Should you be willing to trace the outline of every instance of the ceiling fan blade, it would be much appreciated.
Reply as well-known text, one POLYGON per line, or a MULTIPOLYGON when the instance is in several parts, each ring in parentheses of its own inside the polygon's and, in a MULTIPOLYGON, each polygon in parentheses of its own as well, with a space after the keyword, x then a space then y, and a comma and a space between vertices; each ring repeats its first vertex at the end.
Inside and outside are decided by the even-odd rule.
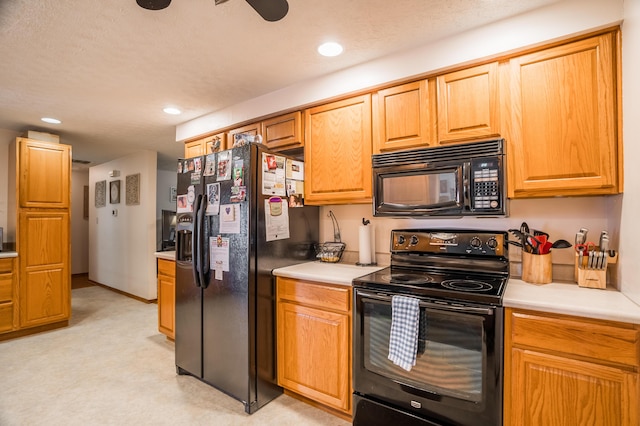
POLYGON ((168 7, 171 2, 171 0, 136 0, 137 4, 141 7, 145 9, 152 10, 160 10, 165 8, 168 7))
POLYGON ((288 13, 289 7, 287 0, 246 0, 247 4, 248 2, 260 16, 267 21, 273 22, 281 19, 288 13))

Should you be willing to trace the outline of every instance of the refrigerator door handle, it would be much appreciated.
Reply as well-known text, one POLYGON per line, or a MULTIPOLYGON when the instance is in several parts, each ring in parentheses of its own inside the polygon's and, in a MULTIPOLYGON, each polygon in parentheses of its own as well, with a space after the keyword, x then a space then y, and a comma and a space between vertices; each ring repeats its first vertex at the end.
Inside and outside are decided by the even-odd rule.
POLYGON ((193 227, 192 250, 192 270, 195 283, 197 287, 201 287, 200 277, 199 270, 199 253, 200 239, 199 237, 200 233, 198 220, 198 216, 202 195, 198 195, 195 201, 193 212, 193 227))
POLYGON ((207 287, 207 277, 209 269, 208 266, 208 248, 207 246, 208 230, 205 224, 205 218, 207 203, 207 194, 200 196, 199 208, 197 218, 197 225, 198 233, 197 237, 198 241, 198 272, 200 285, 203 289, 207 287))

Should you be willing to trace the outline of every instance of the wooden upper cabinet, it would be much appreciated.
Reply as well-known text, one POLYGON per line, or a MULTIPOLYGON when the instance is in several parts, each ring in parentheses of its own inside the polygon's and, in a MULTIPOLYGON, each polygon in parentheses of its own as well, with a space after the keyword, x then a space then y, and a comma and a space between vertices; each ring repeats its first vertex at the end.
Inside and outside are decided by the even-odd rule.
POLYGON ((240 127, 227 131, 228 138, 227 136, 228 144, 227 149, 233 148, 234 144, 242 139, 245 135, 254 137, 263 134, 261 122, 256 122, 240 127))
POLYGON ((425 147, 432 144, 435 140, 435 80, 422 80, 385 89, 378 91, 374 99, 374 118, 376 122, 374 127, 378 130, 374 133, 374 153, 420 147, 425 147))
POLYGON ((25 208, 70 208, 71 146, 47 142, 42 142, 24 138, 18 138, 19 160, 19 206, 25 208))
POLYGON ((189 158, 208 154, 224 150, 226 149, 226 133, 222 132, 217 134, 211 135, 207 137, 193 141, 187 142, 185 144, 185 158, 189 158))
POLYGON ((617 132, 617 110, 619 103, 616 86, 617 65, 616 60, 615 33, 608 33, 514 58, 510 62, 509 82, 510 102, 510 130, 506 137, 508 148, 509 197, 612 194, 620 191, 618 168, 619 142, 617 132))
POLYGON ((437 100, 438 108, 437 115, 438 139, 440 143, 449 143, 455 141, 465 141, 471 139, 500 135, 498 62, 494 62, 442 75, 437 77, 437 100))
POLYGON ((372 183, 371 160, 372 148, 371 111, 371 94, 359 96, 311 108, 305 111, 305 203, 319 205, 355 203, 369 203, 372 199, 372 183))
POLYGON ((290 113, 268 119, 262 122, 262 129, 263 143, 270 149, 277 151, 287 149, 299 148, 304 146, 303 119, 300 110, 290 113))

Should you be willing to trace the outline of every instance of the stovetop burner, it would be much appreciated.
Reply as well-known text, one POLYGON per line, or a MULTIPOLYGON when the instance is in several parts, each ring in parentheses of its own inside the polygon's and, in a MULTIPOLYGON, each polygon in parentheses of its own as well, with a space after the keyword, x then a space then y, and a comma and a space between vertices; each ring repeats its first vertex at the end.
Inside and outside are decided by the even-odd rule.
POLYGON ((401 273, 395 273, 389 274, 384 277, 386 279, 391 283, 396 284, 411 284, 415 285, 420 284, 424 284, 435 281, 432 277, 427 274, 419 273, 399 272, 401 273))
POLYGON ((469 291, 473 292, 478 291, 490 291, 493 287, 485 282, 475 280, 467 279, 455 279, 451 280, 446 280, 441 282, 442 286, 453 290, 464 291, 469 291))

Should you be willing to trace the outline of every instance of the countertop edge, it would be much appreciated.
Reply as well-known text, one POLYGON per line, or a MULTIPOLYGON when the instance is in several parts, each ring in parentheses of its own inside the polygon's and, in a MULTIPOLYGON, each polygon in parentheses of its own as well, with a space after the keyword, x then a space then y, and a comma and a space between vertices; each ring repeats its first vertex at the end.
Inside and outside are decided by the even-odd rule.
POLYGON ((274 269, 272 274, 277 277, 282 277, 322 283, 351 286, 353 279, 366 275, 386 267, 386 265, 361 267, 352 264, 338 263, 328 263, 317 261, 312 261, 274 269))
POLYGON ((175 261, 175 251, 160 251, 154 253, 154 256, 159 259, 162 259, 175 261))
POLYGON ((543 285, 529 284, 523 281, 515 279, 510 279, 503 297, 503 307, 525 309, 544 312, 629 323, 640 324, 640 306, 634 302, 621 292, 611 288, 599 289, 583 288, 574 283, 554 283, 543 285))

